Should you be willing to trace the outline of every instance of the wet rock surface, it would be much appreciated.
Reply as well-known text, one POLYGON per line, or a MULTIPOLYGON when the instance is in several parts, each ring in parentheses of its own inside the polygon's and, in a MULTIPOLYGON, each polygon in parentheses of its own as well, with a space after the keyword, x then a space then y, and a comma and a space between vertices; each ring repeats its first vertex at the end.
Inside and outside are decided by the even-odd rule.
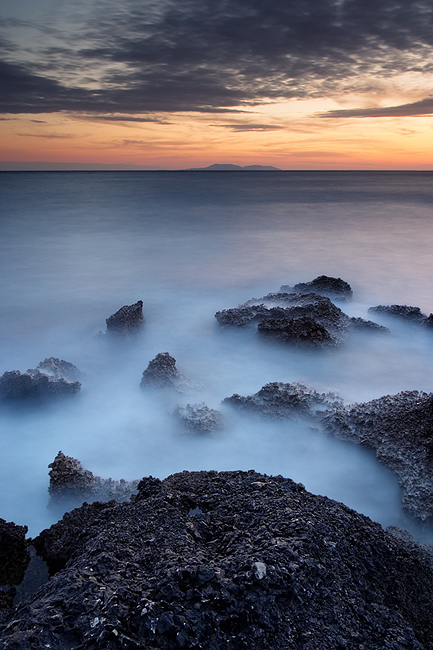
POLYGON ((71 363, 52 357, 39 363, 37 369, 28 369, 25 373, 15 370, 5 372, 0 378, 0 402, 7 403, 37 402, 52 398, 76 395, 81 389, 81 383, 75 379, 80 375, 78 368, 71 363))
POLYGON ((222 402, 238 409, 252 412, 271 419, 282 419, 299 416, 308 417, 315 417, 317 412, 331 406, 343 404, 341 399, 333 393, 319 393, 313 388, 301 382, 289 383, 273 382, 265 385, 256 393, 250 396, 242 396, 235 394, 223 400, 222 402))
POLYGON ((85 501, 108 500, 124 501, 137 491, 138 480, 132 481, 105 479, 95 475, 90 471, 85 469, 77 459, 66 455, 60 450, 55 459, 49 466, 50 470, 49 474, 50 480, 49 490, 50 500, 49 506, 53 509, 61 509, 62 513, 67 508, 77 507, 85 501))
POLYGON ((140 384, 141 388, 170 388, 175 389, 181 392, 188 387, 189 383, 186 377, 179 372, 176 366, 176 359, 167 352, 162 353, 158 353, 154 359, 149 362, 148 366, 143 373, 140 384))
POLYGON ((433 394, 416 391, 406 391, 393 395, 388 395, 372 401, 346 407, 340 406, 323 414, 323 422, 328 430, 345 439, 352 440, 368 446, 374 450, 379 461, 394 471, 398 478, 403 491, 402 506, 411 515, 424 521, 433 521, 433 394))
POLYGON ((326 296, 332 299, 347 300, 351 300, 353 297, 353 292, 350 284, 340 278, 336 278, 322 275, 309 282, 303 283, 299 283, 291 287, 288 285, 281 286, 280 291, 283 292, 308 293, 313 292, 320 295, 326 296))
POLYGON ((416 307, 404 305, 380 305, 369 308, 369 312, 381 314, 398 318, 413 323, 425 326, 433 326, 433 313, 428 316, 421 311, 419 307, 416 307))
POLYGON ((16 586, 22 582, 30 557, 27 548, 26 536, 27 530, 27 526, 19 526, 12 522, 7 522, 3 519, 0 519, 0 610, 12 607, 16 592, 16 586))
POLYGON ((184 429, 191 432, 202 433, 218 431, 222 428, 222 415, 217 411, 208 407, 203 403, 199 404, 188 404, 184 407, 178 406, 175 412, 176 416, 179 418, 184 429))
POLYGON ((354 318, 348 316, 327 297, 314 293, 302 293, 278 292, 269 294, 258 299, 252 299, 236 308, 222 310, 216 313, 215 317, 221 326, 244 327, 258 322, 258 330, 261 335, 271 336, 285 342, 289 342, 309 346, 313 345, 326 347, 340 345, 348 331, 353 328, 373 329, 387 331, 385 327, 358 317, 354 318))
POLYGON ((417 544, 388 533, 367 518, 328 498, 310 495, 302 486, 282 477, 271 477, 252 472, 184 472, 160 481, 151 477, 141 480, 137 497, 126 503, 97 503, 76 509, 33 541, 50 566, 53 577, 5 618, 0 628, 0 641, 7 650, 37 650, 48 647, 87 650, 204 648, 211 650, 224 648, 248 650, 332 650, 341 649, 420 650, 433 648, 432 604, 433 574, 431 556, 417 544))
POLYGON ((143 301, 139 300, 134 305, 125 305, 112 315, 106 319, 107 333, 124 337, 128 337, 135 334, 141 330, 145 322, 143 314, 143 301))

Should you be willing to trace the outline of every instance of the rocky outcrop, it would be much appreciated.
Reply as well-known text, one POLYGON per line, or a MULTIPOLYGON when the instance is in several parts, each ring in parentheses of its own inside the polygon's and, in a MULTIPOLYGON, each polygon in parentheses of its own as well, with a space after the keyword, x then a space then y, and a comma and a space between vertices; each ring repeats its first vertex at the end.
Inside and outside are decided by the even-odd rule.
POLYGON ((343 403, 341 399, 333 393, 319 393, 314 389, 301 382, 290 383, 274 382, 265 385, 256 393, 250 396, 242 396, 235 394, 223 400, 222 402, 238 409, 252 412, 271 419, 284 419, 288 417, 315 417, 316 413, 330 407, 339 405, 343 403))
POLYGON ((394 395, 390 395, 365 403, 332 409, 323 415, 323 421, 327 429, 340 437, 360 443, 374 449, 379 461, 394 471, 398 478, 403 491, 402 506, 409 514, 424 521, 433 521, 433 394, 416 391, 405 391, 394 395))
POLYGON ((340 344, 349 330, 353 328, 377 329, 387 332, 387 328, 363 319, 349 317, 327 297, 313 293, 281 293, 269 293, 262 298, 250 300, 238 307, 219 311, 214 315, 221 326, 244 327, 258 322, 258 331, 261 335, 272 336, 286 342, 319 346, 334 346, 340 344))
POLYGON ((141 481, 138 494, 131 502, 85 505, 65 515, 63 519, 33 541, 55 575, 31 597, 21 603, 0 626, 0 638, 4 647, 13 650, 41 650, 48 647, 87 650, 173 650, 178 648, 216 650, 309 650, 364 649, 397 650, 425 650, 433 648, 433 574, 431 557, 418 546, 387 532, 367 518, 328 498, 310 495, 302 486, 280 476, 272 478, 253 472, 181 472, 161 481, 150 477, 141 481))
POLYGON ((381 314, 388 316, 396 317, 403 320, 420 325, 432 327, 433 325, 433 313, 428 316, 421 311, 419 307, 416 307, 404 305, 380 305, 369 308, 369 312, 381 314))
POLYGON ((201 433, 205 433, 217 431, 222 428, 222 419, 221 414, 217 411, 208 407, 203 403, 199 404, 188 404, 184 407, 178 406, 175 413, 180 420, 183 428, 190 432, 201 433))
POLYGON ((141 388, 171 388, 181 392, 189 386, 189 382, 186 377, 179 372, 176 366, 176 359, 167 352, 162 353, 158 353, 154 359, 149 362, 148 367, 144 370, 140 384, 141 388))
POLYGON ((84 469, 78 460, 59 451, 55 459, 49 466, 50 470, 49 474, 50 480, 49 491, 51 508, 59 508, 63 511, 67 508, 71 508, 80 505, 85 501, 90 502, 98 500, 105 501, 113 500, 124 501, 137 491, 138 480, 132 481, 105 479, 94 475, 91 471, 84 469))
POLYGON ((322 275, 309 282, 303 283, 299 283, 291 287, 288 285, 281 286, 280 291, 281 292, 309 293, 313 292, 320 295, 326 296, 332 299, 347 300, 351 300, 353 297, 353 293, 350 284, 340 278, 335 278, 323 275, 322 275))
POLYGON ((0 378, 0 402, 6 403, 28 401, 39 401, 56 397, 63 397, 77 394, 81 389, 81 383, 74 380, 79 374, 78 369, 71 363, 52 357, 40 363, 36 369, 29 369, 24 374, 17 370, 5 372, 0 378))
POLYGON ((143 314, 143 301, 139 300, 134 305, 126 305, 122 307, 115 313, 106 319, 107 333, 124 337, 128 337, 135 334, 141 330, 145 322, 143 314))
POLYGON ((12 522, 7 522, 3 519, 0 519, 0 610, 12 607, 16 592, 16 586, 22 582, 30 557, 27 549, 26 534, 28 530, 26 526, 19 526, 12 522))

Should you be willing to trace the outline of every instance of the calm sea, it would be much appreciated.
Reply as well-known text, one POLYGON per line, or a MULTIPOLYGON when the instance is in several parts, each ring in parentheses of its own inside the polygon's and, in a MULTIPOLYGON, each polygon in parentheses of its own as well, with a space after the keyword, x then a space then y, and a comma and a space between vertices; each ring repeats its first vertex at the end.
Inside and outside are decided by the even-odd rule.
POLYGON ((59 450, 80 459, 85 467, 104 477, 135 479, 149 474, 160 477, 185 469, 250 469, 287 476, 305 484, 308 490, 335 498, 385 524, 410 525, 400 512, 398 481, 366 451, 312 429, 300 422, 273 424, 224 410, 225 431, 205 438, 182 435, 170 409, 197 401, 219 410, 222 399, 235 393, 249 395, 269 381, 304 381, 321 391, 337 391, 347 402, 364 401, 411 388, 433 392, 432 335, 395 322, 391 336, 353 336, 341 350, 325 353, 309 353, 261 343, 252 332, 220 331, 214 317, 216 311, 323 274, 344 278, 354 289, 355 301, 342 307, 348 314, 367 317, 368 306, 394 303, 418 306, 427 313, 432 312, 431 265, 433 249, 433 172, 9 172, 0 174, 0 349, 1 371, 32 368, 49 355, 73 362, 84 372, 82 393, 72 402, 40 410, 0 414, 0 517, 29 525, 33 535, 53 521, 47 505, 48 466, 59 450), (139 391, 140 375, 157 352, 168 352, 176 358, 178 369, 198 385, 190 394, 157 403, 139 391), (105 319, 121 307, 143 299, 146 326, 142 336, 131 345, 111 345, 97 333, 105 328, 105 319))

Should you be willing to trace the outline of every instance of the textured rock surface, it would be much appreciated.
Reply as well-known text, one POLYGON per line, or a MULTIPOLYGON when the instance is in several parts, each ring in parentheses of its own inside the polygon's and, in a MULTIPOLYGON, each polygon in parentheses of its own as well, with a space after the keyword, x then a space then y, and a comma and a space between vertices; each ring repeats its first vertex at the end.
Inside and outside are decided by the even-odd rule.
POLYGON ((307 283, 299 283, 291 287, 288 285, 281 286, 280 291, 283 292, 289 292, 308 293, 312 292, 332 298, 336 299, 345 300, 352 299, 353 293, 350 284, 340 278, 335 278, 323 275, 322 275, 307 283))
POLYGON ((140 331, 145 322, 143 314, 143 302, 140 300, 132 305, 126 305, 122 307, 115 313, 106 319, 107 333, 115 334, 126 337, 133 335, 140 331))
POLYGON ((342 404, 342 400, 333 393, 319 393, 312 388, 300 382, 290 383, 273 382, 265 385, 257 393, 245 397, 235 394, 223 400, 223 402, 237 408, 253 412, 272 419, 282 419, 299 416, 310 417, 315 416, 316 412, 328 407, 342 404))
POLYGON ((36 401, 77 394, 81 389, 81 383, 78 381, 70 381, 64 374, 60 372, 60 367, 66 372, 62 365, 66 363, 66 367, 71 367, 70 372, 74 369, 79 372, 73 365, 55 358, 52 358, 40 363, 37 369, 29 369, 25 374, 15 370, 6 372, 0 377, 0 402, 4 402, 9 403, 13 402, 36 401), (46 371, 42 373, 42 369, 46 371))
POLYGON ((78 460, 59 451, 55 459, 49 466, 50 486, 49 484, 50 508, 60 507, 63 512, 66 507, 70 508, 80 505, 85 501, 93 501, 98 500, 107 501, 111 499, 118 501, 124 501, 137 491, 138 480, 132 481, 105 479, 94 475, 91 471, 84 469, 78 460))
POLYGON ((374 313, 384 314, 384 315, 397 317, 408 321, 414 323, 426 326, 433 326, 433 313, 428 316, 421 311, 419 307, 416 307, 404 305, 379 305, 374 307, 369 308, 369 312, 374 313))
POLYGON ((180 391, 187 387, 189 383, 187 379, 180 373, 176 367, 176 360, 167 352, 157 354, 155 358, 149 362, 148 366, 143 373, 140 385, 143 388, 151 387, 158 388, 173 388, 180 391))
POLYGON ((283 342, 298 343, 307 346, 327 346, 337 345, 338 341, 334 338, 326 328, 313 318, 306 316, 302 316, 297 318, 273 319, 265 319, 259 322, 258 327, 258 333, 263 336, 269 337, 283 342))
POLYGON ((24 577, 26 568, 30 559, 30 556, 27 550, 26 536, 27 530, 27 526, 19 526, 11 522, 7 522, 3 519, 0 519, 0 610, 6 608, 12 607, 13 601, 16 594, 16 585, 20 584, 24 577))
MULTIPOLYGON (((74 382, 79 380, 82 374, 78 368, 74 364, 54 357, 50 357, 39 363, 36 370, 49 375, 53 376, 56 380, 63 379, 70 382, 74 382)), ((35 372, 28 369, 28 373, 35 372)))
POLYGON ((12 650, 40 650, 44 648, 93 650, 202 648, 208 650, 336 650, 342 647, 351 650, 424 650, 433 648, 433 603, 431 597, 433 582, 431 556, 421 547, 384 531, 381 527, 339 503, 307 493, 303 487, 281 477, 271 478, 252 472, 183 472, 161 481, 147 477, 140 483, 138 496, 129 503, 95 503, 73 511, 35 540, 35 545, 50 565, 54 576, 5 618, 0 630, 0 646, 12 650))
POLYGON ((176 414, 180 419, 183 426, 186 430, 199 433, 212 432, 222 429, 222 419, 221 414, 217 411, 208 407, 203 403, 199 404, 188 404, 184 407, 179 406, 176 410, 176 414))
POLYGON ((373 448, 379 461, 394 471, 398 477, 403 491, 402 506, 408 513, 422 520, 433 520, 433 394, 416 391, 405 391, 394 395, 390 395, 365 403, 332 409, 324 415, 324 423, 328 430, 345 439, 349 439, 373 448))

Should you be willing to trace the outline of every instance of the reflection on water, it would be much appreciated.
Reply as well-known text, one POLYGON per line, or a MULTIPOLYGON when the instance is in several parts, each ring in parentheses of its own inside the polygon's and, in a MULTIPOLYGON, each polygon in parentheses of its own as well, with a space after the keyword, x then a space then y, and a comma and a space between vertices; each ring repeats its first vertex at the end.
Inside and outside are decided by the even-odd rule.
POLYGON ((87 468, 104 477, 133 479, 150 474, 161 477, 183 469, 250 469, 287 476, 304 483, 309 490, 339 499, 385 524, 402 524, 397 481, 365 451, 314 430, 303 422, 274 424, 224 410, 225 432, 205 439, 183 435, 169 411, 176 403, 201 402, 219 410, 222 399, 232 394, 252 394, 268 381, 306 381, 320 391, 337 391, 346 401, 363 401, 407 389, 432 390, 432 334, 394 321, 391 334, 369 333, 352 335, 342 349, 325 352, 304 352, 258 340, 254 331, 221 331, 214 318, 214 312, 324 273, 346 279, 355 291, 354 303, 340 306, 349 314, 368 318, 367 307, 380 303, 408 303, 431 312, 430 273, 433 205, 429 174, 295 173, 270 174, 106 173, 1 173, 0 192, 4 209, 0 223, 1 318, 0 327, 1 371, 34 367, 45 357, 56 356, 75 363, 85 374, 82 392, 76 400, 37 411, 1 414, 1 477, 0 517, 31 525, 32 535, 51 522, 47 506, 48 466, 59 450, 80 459, 87 468), (140 376, 151 358, 164 350, 175 356, 179 370, 202 386, 192 394, 159 403, 139 391, 140 376), (142 298, 146 323, 142 337, 127 345, 114 345, 96 334, 105 328, 105 319, 122 305, 134 303, 142 298))

